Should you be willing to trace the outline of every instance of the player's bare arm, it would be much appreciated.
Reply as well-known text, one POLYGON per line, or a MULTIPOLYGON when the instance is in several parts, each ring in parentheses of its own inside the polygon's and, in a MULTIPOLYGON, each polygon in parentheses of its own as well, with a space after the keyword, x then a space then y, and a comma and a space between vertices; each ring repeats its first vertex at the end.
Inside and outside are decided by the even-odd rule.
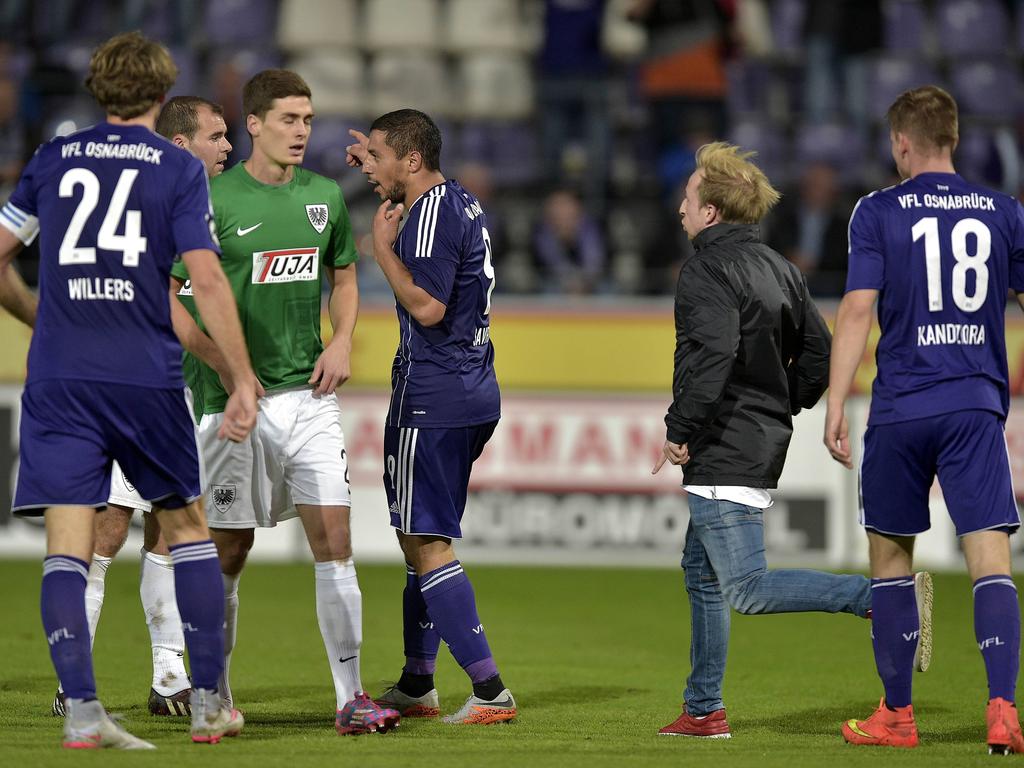
POLYGON ((389 201, 385 201, 379 208, 374 217, 372 228, 374 257, 383 272, 398 300, 420 325, 426 327, 434 326, 442 320, 447 307, 415 283, 411 274, 395 253, 393 248, 398 232, 398 228, 405 206, 400 203, 391 210, 389 201))
POLYGON ((322 395, 331 393, 351 377, 351 361, 352 339, 358 311, 358 289, 355 264, 349 264, 342 267, 327 267, 325 271, 331 288, 329 300, 329 312, 334 332, 332 339, 317 360, 309 382, 316 385, 316 393, 322 395))
POLYGON ((13 260, 23 248, 22 242, 7 229, 0 229, 0 304, 17 319, 30 327, 34 327, 38 302, 37 298, 26 285, 13 265, 13 260))
MULTIPOLYGON (((184 349, 217 372, 226 391, 230 394, 234 391, 234 385, 226 359, 209 335, 200 329, 192 316, 177 297, 185 282, 172 275, 170 279, 170 304, 173 329, 184 349)), ((258 397, 265 396, 265 391, 261 383, 256 380, 256 393, 258 397)))
POLYGON ((865 351, 874 313, 874 305, 879 291, 871 289, 860 289, 848 292, 841 301, 837 314, 832 346, 824 439, 825 444, 833 458, 848 468, 853 466, 847 422, 844 411, 845 402, 851 390, 855 373, 865 351))
POLYGON ((255 424, 257 411, 256 394, 256 378, 251 366, 231 288, 219 265, 216 254, 208 249, 186 251, 182 256, 189 273, 198 310, 226 361, 236 388, 230 396, 224 412, 226 418, 217 436, 239 442, 247 436, 255 424))

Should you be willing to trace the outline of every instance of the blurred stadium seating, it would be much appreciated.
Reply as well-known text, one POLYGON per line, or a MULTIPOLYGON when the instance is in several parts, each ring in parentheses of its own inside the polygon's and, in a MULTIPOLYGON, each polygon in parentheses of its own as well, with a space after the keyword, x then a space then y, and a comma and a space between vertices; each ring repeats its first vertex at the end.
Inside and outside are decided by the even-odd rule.
POLYGON ((310 82, 319 119, 306 164, 341 181, 355 211, 369 206, 369 189, 347 178, 343 153, 348 127, 364 127, 381 112, 404 106, 420 107, 444 125, 446 170, 484 164, 495 190, 488 205, 495 219, 511 219, 503 246, 522 278, 498 282, 498 291, 527 290, 545 279, 531 245, 545 197, 554 189, 573 188, 604 228, 608 273, 601 290, 619 294, 672 292, 661 271, 684 256, 685 241, 663 255, 663 234, 676 221, 678 183, 691 165, 696 137, 723 136, 755 150, 773 181, 789 194, 808 163, 829 163, 839 172, 845 206, 865 191, 892 181, 883 113, 897 94, 930 81, 950 88, 963 110, 959 167, 969 177, 1018 196, 1022 187, 1024 3, 1017 0, 872 0, 815 4, 807 0, 735 0, 695 3, 670 0, 343 0, 10 0, 0 5, 0 77, 17 86, 17 107, 9 116, 0 109, 0 132, 24 159, 40 141, 99 118, 80 85, 93 45, 113 33, 137 27, 169 44, 182 71, 173 93, 196 93, 225 102, 237 162, 247 150, 239 87, 252 73, 266 66, 291 66, 310 82), (721 89, 681 80, 677 92, 652 91, 646 85, 657 60, 708 40, 725 77, 721 89), (843 47, 844 7, 855 7, 859 21, 877 16, 877 30, 852 51, 843 47), (626 231, 612 212, 645 210, 645 226, 626 231), (822 5, 836 8, 831 34, 821 38, 822 5), (859 86, 864 104, 852 105, 859 86))

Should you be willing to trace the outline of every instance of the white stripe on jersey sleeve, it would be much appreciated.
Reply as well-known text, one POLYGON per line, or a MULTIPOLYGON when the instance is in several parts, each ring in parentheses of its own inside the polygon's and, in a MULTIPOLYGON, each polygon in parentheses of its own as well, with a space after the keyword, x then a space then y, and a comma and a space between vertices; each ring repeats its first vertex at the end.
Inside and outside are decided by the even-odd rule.
POLYGON ((435 230, 436 230, 437 215, 441 204, 441 198, 444 197, 446 188, 441 186, 430 192, 427 198, 424 202, 417 228, 417 235, 416 258, 429 258, 431 255, 435 230))
POLYGON ((35 239, 39 232, 38 217, 30 215, 8 202, 0 210, 0 223, 13 234, 25 245, 30 245, 35 239))
POLYGON ((438 202, 436 195, 430 193, 424 201, 419 222, 418 221, 417 239, 416 258, 424 258, 427 254, 425 248, 431 221, 435 213, 438 202))

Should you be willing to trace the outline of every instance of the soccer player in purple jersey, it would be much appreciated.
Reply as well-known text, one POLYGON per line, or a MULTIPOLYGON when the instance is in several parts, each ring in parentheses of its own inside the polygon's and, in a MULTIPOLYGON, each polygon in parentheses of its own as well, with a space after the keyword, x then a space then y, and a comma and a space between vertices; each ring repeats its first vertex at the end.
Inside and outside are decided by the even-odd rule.
POLYGON ((472 680, 473 692, 461 709, 443 719, 452 725, 506 722, 517 715, 514 699, 501 680, 478 615, 472 586, 454 552, 453 540, 460 538, 471 468, 493 432, 500 415, 500 396, 494 370, 489 321, 494 278, 486 216, 479 202, 454 180, 446 180, 440 169, 441 134, 433 121, 419 110, 403 109, 378 117, 367 136, 352 130, 357 142, 348 148, 348 164, 359 165, 383 201, 373 220, 374 255, 395 294, 401 339, 392 370, 393 390, 384 438, 384 481, 391 518, 407 562, 407 580, 402 603, 406 662, 400 680, 377 700, 410 716, 438 716, 438 696, 432 679, 441 638, 472 680), (407 222, 399 234, 399 221, 407 211, 407 222))
POLYGON ((873 648, 885 698, 867 720, 850 720, 841 727, 846 742, 865 745, 917 746, 918 738, 911 698, 911 669, 918 628, 911 577, 914 537, 929 528, 928 492, 937 474, 974 586, 974 628, 988 677, 987 723, 989 751, 1024 753, 1024 745, 1014 700, 1019 663, 1020 612, 1011 570, 1009 536, 1020 527, 1004 436, 1009 397, 1004 321, 1007 290, 1024 291, 1024 209, 1015 199, 965 181, 955 172, 951 156, 958 142, 957 104, 939 87, 928 86, 904 92, 888 110, 892 154, 903 182, 860 199, 853 212, 849 229, 849 265, 846 293, 837 312, 824 441, 833 458, 851 469, 853 459, 843 407, 866 345, 876 301, 882 331, 860 471, 861 521, 868 534, 872 578, 873 648))
POLYGON ((202 479, 193 421, 184 396, 180 345, 173 332, 168 290, 170 266, 178 253, 191 268, 199 307, 231 369, 237 387, 221 437, 244 440, 256 421, 256 383, 226 279, 220 269, 204 168, 198 160, 151 132, 161 103, 177 72, 166 49, 135 32, 111 38, 94 52, 86 85, 107 115, 104 123, 43 145, 28 164, 12 196, 0 213, 0 301, 20 319, 34 322, 20 426, 20 465, 13 510, 20 515, 45 515, 47 542, 41 597, 42 616, 54 666, 68 699, 63 744, 71 748, 153 748, 114 724, 97 699, 85 606, 86 576, 93 551, 95 511, 107 505, 112 460, 119 462, 154 508, 174 560, 176 595, 193 667, 192 741, 215 742, 242 729, 240 714, 223 709, 215 686, 223 664, 223 608, 217 558, 200 500, 202 479), (37 311, 23 284, 12 279, 11 259, 40 236, 40 294, 37 311))
MULTIPOLYGON (((142 498, 115 460, 111 474, 111 488, 107 509, 95 515, 94 551, 89 570, 85 597, 90 636, 94 641, 105 594, 105 578, 112 560, 125 544, 134 510, 141 510, 144 520, 144 541, 140 566, 140 595, 151 639, 152 661, 152 682, 147 704, 150 712, 158 716, 189 715, 191 689, 184 663, 184 636, 174 597, 173 561, 152 510, 152 503, 142 498)), ((167 101, 161 108, 155 127, 156 132, 201 160, 209 179, 221 174, 232 147, 226 136, 226 127, 221 106, 197 96, 177 96, 167 101)), ((170 303, 175 330, 186 349, 214 365, 228 377, 225 362, 211 339, 196 326, 176 298, 170 303)), ((59 686, 51 708, 54 715, 65 716, 65 694, 59 686)))

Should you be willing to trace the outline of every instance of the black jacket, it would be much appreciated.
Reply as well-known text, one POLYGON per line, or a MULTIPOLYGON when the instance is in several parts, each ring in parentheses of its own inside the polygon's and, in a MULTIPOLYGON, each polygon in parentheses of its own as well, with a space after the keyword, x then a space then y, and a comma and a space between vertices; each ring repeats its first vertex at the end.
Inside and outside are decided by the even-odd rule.
POLYGON ((685 262, 680 272, 675 303, 676 342, 673 388, 674 401, 665 417, 668 441, 688 445, 690 460, 683 468, 687 485, 734 485, 774 489, 783 468, 792 430, 792 417, 803 408, 813 406, 827 387, 831 334, 808 293, 803 276, 794 265, 760 242, 758 225, 716 224, 702 231, 694 240, 695 254, 685 262))

